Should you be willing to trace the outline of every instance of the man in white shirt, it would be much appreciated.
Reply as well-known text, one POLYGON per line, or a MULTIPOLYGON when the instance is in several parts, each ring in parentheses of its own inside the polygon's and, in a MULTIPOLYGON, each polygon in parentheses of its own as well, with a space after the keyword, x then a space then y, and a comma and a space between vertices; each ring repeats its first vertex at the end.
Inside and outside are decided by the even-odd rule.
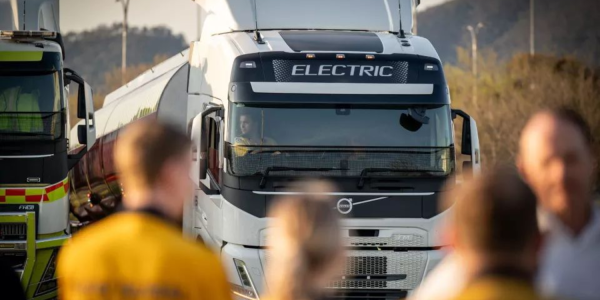
MULTIPOLYGON (((538 199, 540 228, 545 232, 544 244, 541 253, 537 282, 538 288, 544 294, 556 297, 577 300, 600 299, 600 209, 593 204, 592 194, 595 160, 592 153, 592 135, 585 121, 575 112, 564 109, 541 111, 531 117, 521 134, 517 164, 521 174, 534 191, 538 199)), ((460 258, 453 252, 430 274, 410 298, 412 300, 439 300, 452 299, 469 279, 460 258)))
POLYGON ((559 109, 540 112, 533 116, 522 131, 519 147, 517 165, 524 178, 535 192, 537 197, 542 230, 545 230, 545 244, 541 253, 538 281, 538 288, 547 295, 561 298, 582 300, 587 299, 600 299, 600 211, 593 204, 592 193, 595 161, 592 150, 592 135, 589 128, 581 116, 570 110, 559 109))

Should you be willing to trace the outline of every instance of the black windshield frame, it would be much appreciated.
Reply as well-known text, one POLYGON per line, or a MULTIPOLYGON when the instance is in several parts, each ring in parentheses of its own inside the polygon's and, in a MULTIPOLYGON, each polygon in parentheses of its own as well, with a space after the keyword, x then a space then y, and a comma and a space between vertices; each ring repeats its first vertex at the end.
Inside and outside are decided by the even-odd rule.
MULTIPOLYGON (((270 123, 255 124, 256 130, 260 130, 263 138, 262 145, 270 147, 276 145, 277 148, 292 147, 319 147, 352 148, 388 148, 392 149, 427 148, 446 148, 454 146, 454 136, 452 128, 451 111, 449 105, 429 105, 417 107, 425 107, 430 118, 429 124, 424 124, 416 131, 411 131, 400 124, 400 117, 408 115, 408 109, 418 106, 408 105, 345 105, 323 104, 284 104, 230 103, 228 129, 224 140, 233 144, 240 144, 238 139, 243 138, 240 127, 241 118, 248 114, 254 115, 253 119, 261 120, 272 119, 270 123), (324 131, 328 132, 320 138, 315 137, 318 133, 324 131), (289 128, 281 124, 291 122, 289 128), (305 130, 308 126, 316 126, 311 129, 305 130)), ((251 144, 242 141, 242 144, 256 146, 260 144, 251 144)))

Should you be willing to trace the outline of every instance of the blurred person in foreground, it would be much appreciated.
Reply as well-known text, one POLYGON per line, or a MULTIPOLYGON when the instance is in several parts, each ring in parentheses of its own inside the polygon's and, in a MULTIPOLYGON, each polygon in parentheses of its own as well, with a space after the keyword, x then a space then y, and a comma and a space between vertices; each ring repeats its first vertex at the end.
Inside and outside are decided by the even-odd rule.
POLYGON ((317 300, 324 299, 327 295, 325 287, 330 281, 340 276, 345 258, 341 236, 341 231, 337 211, 333 209, 332 201, 325 194, 334 190, 330 184, 322 182, 311 182, 303 189, 309 194, 296 197, 284 198, 277 202, 270 211, 269 216, 274 220, 273 231, 269 236, 268 244, 271 248, 272 256, 268 263, 266 277, 270 293, 267 299, 274 300, 317 300))
POLYGON ((152 120, 141 120, 127 127, 116 144, 115 159, 125 196, 123 200, 125 211, 111 216, 82 230, 61 250, 58 261, 59 295, 62 300, 87 299, 208 299, 213 300, 230 299, 230 290, 220 263, 216 256, 200 245, 184 239, 180 227, 184 204, 193 194, 193 183, 190 178, 191 158, 191 142, 182 132, 152 120))
MULTIPOLYGON (((544 245, 541 252, 540 266, 536 281, 537 288, 546 295, 578 300, 598 299, 600 292, 597 275, 600 268, 600 209, 593 204, 593 189, 595 160, 592 153, 593 136, 589 127, 580 115, 569 109, 559 108, 540 111, 531 117, 521 133, 517 163, 519 171, 537 196, 540 226, 544 237, 544 245)), ((437 300, 450 299, 468 278, 461 268, 460 257, 449 255, 431 274, 410 300, 437 300)))
POLYGON ((451 193, 444 201, 447 202, 456 200, 449 221, 449 239, 455 247, 455 255, 460 257, 461 265, 468 279, 464 288, 454 299, 458 300, 469 299, 487 300, 498 299, 541 299, 535 291, 533 282, 536 269, 541 241, 537 219, 535 195, 516 173, 507 169, 495 169, 482 176, 464 184, 451 193))
POLYGON ((595 161, 592 148, 593 142, 592 135, 589 127, 581 116, 572 110, 562 108, 542 111, 533 116, 522 131, 517 162, 520 172, 537 195, 541 225, 544 236, 544 247, 542 252, 540 270, 537 282, 539 288, 544 294, 569 299, 600 299, 600 286, 598 276, 600 268, 600 210, 593 203, 593 189, 595 161))

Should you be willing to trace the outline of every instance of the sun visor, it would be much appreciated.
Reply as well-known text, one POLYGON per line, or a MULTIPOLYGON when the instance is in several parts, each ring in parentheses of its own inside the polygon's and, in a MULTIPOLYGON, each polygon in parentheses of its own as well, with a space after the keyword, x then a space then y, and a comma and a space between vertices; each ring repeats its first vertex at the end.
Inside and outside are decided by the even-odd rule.
POLYGON ((324 32, 314 31, 283 31, 279 33, 291 49, 297 52, 306 51, 333 51, 356 52, 370 52, 379 53, 383 52, 383 45, 379 37, 375 33, 357 32, 348 32, 328 31, 324 32))

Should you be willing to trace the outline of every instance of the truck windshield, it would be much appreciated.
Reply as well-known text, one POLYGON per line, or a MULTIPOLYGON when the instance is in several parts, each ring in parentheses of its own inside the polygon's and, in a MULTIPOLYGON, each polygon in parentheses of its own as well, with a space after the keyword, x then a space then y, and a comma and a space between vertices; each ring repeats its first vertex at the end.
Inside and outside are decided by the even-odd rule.
POLYGON ((369 175, 420 176, 447 176, 454 168, 452 125, 449 105, 423 106, 418 107, 402 106, 326 105, 312 106, 263 106, 233 103, 231 113, 227 150, 230 173, 241 176, 261 174, 269 167, 273 176, 290 174, 301 175, 310 175, 314 173, 330 176, 359 176, 366 169, 370 169, 369 175))
POLYGON ((0 73, 0 139, 5 141, 13 139, 55 139, 61 135, 61 123, 62 109, 59 72, 41 73, 18 73, 12 74, 0 73))

